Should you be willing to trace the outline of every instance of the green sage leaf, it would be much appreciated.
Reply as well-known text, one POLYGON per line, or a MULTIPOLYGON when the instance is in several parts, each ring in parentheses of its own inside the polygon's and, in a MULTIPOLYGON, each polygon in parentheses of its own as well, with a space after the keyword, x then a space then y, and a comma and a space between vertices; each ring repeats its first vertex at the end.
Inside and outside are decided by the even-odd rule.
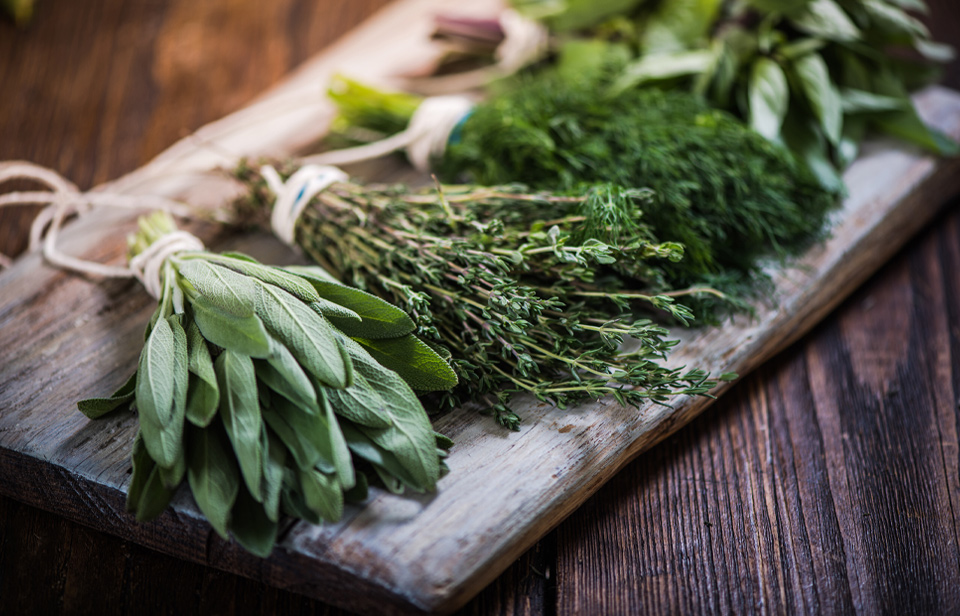
POLYGON ((287 348, 275 340, 272 340, 272 352, 266 361, 258 360, 255 364, 257 376, 271 389, 299 406, 304 410, 313 413, 319 413, 319 408, 316 393, 312 382, 287 348))
POLYGON ((181 452, 183 421, 176 421, 175 385, 177 364, 174 345, 174 333, 166 319, 159 319, 155 325, 141 353, 136 388, 136 400, 144 443, 152 459, 161 466, 170 467, 174 465, 181 452))
POLYGON ((136 370, 125 382, 122 386, 115 391, 109 398, 93 398, 82 400, 77 402, 78 410, 91 419, 96 419, 123 406, 129 407, 134 398, 135 394, 137 378, 136 370))
POLYGON ((230 269, 238 273, 255 278, 262 282, 280 288, 306 303, 318 302, 320 298, 312 286, 298 276, 288 272, 282 268, 263 265, 251 259, 222 258, 222 254, 216 261, 217 264, 230 269))
POLYGON ((260 283, 257 295, 256 312, 268 330, 284 344, 307 372, 319 380, 323 385, 339 388, 346 387, 353 376, 349 358, 346 354, 336 332, 322 316, 312 311, 301 302, 283 290, 260 283))
POLYGON ((398 338, 378 340, 354 338, 380 365, 395 372, 414 389, 420 391, 439 391, 451 389, 458 381, 456 374, 447 362, 428 346, 413 335, 398 338))
POLYGON ((264 512, 271 521, 277 522, 279 518, 280 497, 282 489, 285 460, 287 451, 282 441, 263 424, 261 435, 261 445, 264 451, 263 462, 262 488, 264 512))
POLYGON ((227 540, 230 513, 238 495, 240 486, 240 471, 221 423, 217 422, 209 425, 205 428, 193 428, 190 432, 190 456, 187 475, 192 494, 200 509, 211 525, 220 536, 227 540))
POLYGON ((205 301, 201 296, 191 301, 194 319, 203 335, 211 343, 234 352, 256 358, 267 358, 270 353, 269 337, 263 323, 254 312, 244 316, 240 316, 220 310, 214 305, 205 301))
POLYGON ((325 414, 316 414, 308 413, 282 397, 275 397, 271 402, 272 406, 264 415, 264 420, 288 448, 299 468, 304 469, 318 466, 327 472, 334 473, 336 466, 330 433, 331 428, 325 414))
POLYGON ((203 297, 207 306, 211 306, 224 313, 243 318, 253 313, 256 288, 256 282, 251 278, 227 268, 212 263, 206 258, 195 258, 178 263, 178 274, 189 284, 187 296, 194 301, 196 293, 203 297), (191 288, 195 293, 188 292, 191 288))
POLYGON ((265 558, 269 556, 276 542, 278 527, 278 523, 267 516, 262 506, 242 485, 231 513, 230 529, 236 541, 248 551, 260 557, 265 558))
POLYGON ((337 522, 343 515, 343 495, 340 485, 334 477, 314 469, 299 471, 301 491, 305 505, 321 518, 330 522, 337 522))
POLYGON ((187 328, 188 366, 191 374, 190 378, 187 403, 186 416, 189 421, 199 427, 204 427, 210 424, 219 406, 219 390, 212 360, 207 343, 195 321, 191 320, 187 328))
POLYGON ((247 488, 254 499, 261 502, 260 483, 262 464, 261 437, 261 417, 253 362, 249 357, 235 353, 228 348, 216 359, 215 368, 221 393, 220 411, 226 431, 234 450, 247 488))

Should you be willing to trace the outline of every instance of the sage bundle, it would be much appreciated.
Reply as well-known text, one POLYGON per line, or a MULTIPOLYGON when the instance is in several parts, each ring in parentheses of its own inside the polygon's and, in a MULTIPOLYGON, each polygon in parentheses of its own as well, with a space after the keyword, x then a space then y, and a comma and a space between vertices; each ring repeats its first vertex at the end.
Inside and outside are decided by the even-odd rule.
POLYGON ((416 325, 403 311, 367 293, 339 284, 319 267, 270 267, 241 254, 207 252, 194 237, 177 231, 170 216, 162 212, 140 219, 138 232, 130 241, 130 264, 159 303, 149 323, 136 372, 110 398, 83 400, 77 407, 91 419, 123 407, 137 410, 140 428, 133 445, 133 470, 126 505, 142 521, 159 515, 185 480, 200 510, 222 538, 233 536, 240 545, 258 556, 268 556, 275 542, 282 513, 316 523, 340 519, 345 501, 365 499, 369 481, 377 481, 393 492, 433 490, 444 468, 443 459, 451 441, 435 433, 413 387, 420 391, 448 389, 456 384, 456 376, 445 360, 412 335, 416 325), (386 369, 378 357, 398 370, 386 369))
MULTIPOLYGON (((650 400, 663 403, 676 394, 705 395, 716 383, 704 371, 667 368, 662 362, 676 343, 653 318, 656 312, 686 323, 694 316, 674 299, 681 295, 716 294, 712 289, 669 290, 665 285, 667 267, 683 259, 683 249, 674 242, 657 240, 643 218, 651 193, 601 186, 580 197, 530 192, 517 185, 493 188, 453 186, 417 191, 398 186, 365 186, 340 178, 333 182, 312 183, 309 167, 284 166, 256 168, 242 164, 236 175, 248 186, 248 195, 238 202, 240 219, 268 224, 275 201, 287 203, 292 195, 301 202, 291 238, 306 254, 344 282, 370 292, 405 309, 417 325, 416 333, 447 357, 459 376, 460 386, 443 394, 443 402, 451 407, 481 401, 502 425, 516 429, 520 419, 509 405, 512 395, 526 393, 561 407, 610 395, 623 404, 639 405, 650 400)), ((330 170, 313 169, 317 175, 330 176, 330 170)))

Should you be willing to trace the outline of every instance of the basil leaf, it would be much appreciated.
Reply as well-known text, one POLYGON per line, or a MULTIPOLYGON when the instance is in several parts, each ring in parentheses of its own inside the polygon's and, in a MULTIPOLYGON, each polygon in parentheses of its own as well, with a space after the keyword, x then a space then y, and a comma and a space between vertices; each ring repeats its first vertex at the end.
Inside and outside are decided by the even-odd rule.
POLYGON ((862 34, 844 10, 833 0, 812 0, 801 10, 790 17, 790 22, 799 30, 808 34, 834 41, 843 42, 859 40, 862 34))
POLYGON ((413 388, 420 391, 434 391, 449 390, 457 384, 458 380, 456 374, 448 363, 429 347, 413 335, 409 335, 399 338, 380 340, 373 340, 361 338, 354 338, 380 365, 395 372, 413 388))
POLYGON ((220 411, 227 434, 231 442, 245 483, 254 500, 261 501, 260 482, 262 463, 262 453, 260 445, 261 417, 254 369, 252 361, 249 357, 226 350, 216 359, 215 368, 221 393, 220 411))
POLYGON ((256 282, 251 278, 210 262, 205 258, 195 258, 179 262, 177 268, 179 275, 190 285, 184 285, 192 301, 198 293, 205 300, 205 304, 225 313, 239 317, 246 317, 254 312, 253 302, 256 291, 256 282), (195 293, 189 293, 191 286, 195 293))
POLYGON ((842 130, 843 112, 840 97, 833 85, 827 67, 820 54, 812 53, 795 60, 792 65, 794 72, 805 95, 821 125, 827 138, 831 144, 838 145, 842 130))
POLYGON ((336 332, 322 316, 312 311, 296 298, 275 287, 259 284, 257 295, 256 312, 268 330, 284 344, 307 372, 319 380, 323 385, 340 388, 347 386, 352 378, 351 366, 336 332))
POLYGON ((632 88, 652 82, 660 81, 697 74, 706 70, 711 66, 714 60, 713 52, 706 50, 693 50, 662 53, 644 56, 628 65, 610 87, 608 94, 615 95, 632 88))
POLYGON ((859 152, 860 146, 866 132, 867 123, 866 119, 859 117, 853 117, 847 119, 844 124, 843 136, 837 151, 837 156, 840 169, 844 169, 852 163, 856 158, 859 152))
POLYGON ((194 319, 205 339, 216 345, 234 352, 256 358, 266 358, 270 353, 269 337, 263 324, 256 314, 238 316, 221 310, 201 297, 196 297, 191 302, 194 319))
POLYGON ((188 367, 191 374, 189 384, 186 414, 188 420, 199 427, 204 427, 210 424, 215 415, 219 405, 219 390, 213 363, 206 341, 195 321, 191 320, 187 328, 188 367))
POLYGON ((789 90, 786 78, 780 66, 776 62, 762 56, 754 63, 749 86, 750 126, 757 132, 769 140, 774 140, 778 137, 789 103, 789 90))
POLYGON ((122 386, 115 391, 109 398, 93 398, 82 400, 77 403, 78 410, 91 419, 96 419, 123 406, 129 407, 134 398, 137 379, 137 372, 135 371, 125 382, 122 386))
POLYGON ((166 319, 159 319, 155 325, 141 353, 136 388, 136 400, 144 443, 151 457, 159 465, 169 467, 174 465, 182 447, 183 421, 176 421, 175 400, 175 380, 176 364, 174 344, 174 333, 166 319))
POLYGON ((640 43, 643 54, 673 52, 701 46, 712 28, 721 5, 720 0, 672 0, 658 3, 645 22, 640 43))
POLYGON ((844 113, 857 113, 901 110, 909 108, 912 103, 905 98, 876 94, 868 91, 851 88, 845 88, 840 91, 842 106, 844 113))
POLYGON ((799 114, 788 114, 781 133, 784 141, 797 158, 806 165, 809 170, 818 180, 823 187, 829 191, 839 193, 844 190, 844 183, 829 157, 826 144, 816 125, 799 114))
POLYGON ((231 513, 231 520, 230 529, 236 541, 248 551, 260 557, 265 558, 269 556, 276 542, 278 527, 278 523, 269 519, 260 503, 245 489, 241 487, 231 513))
POLYGON ((282 441, 263 425, 261 433, 261 445, 264 452, 263 459, 263 470, 261 489, 263 496, 263 507, 266 515, 272 522, 277 522, 279 518, 280 497, 283 480, 283 474, 286 456, 286 449, 282 441))
POLYGON ((290 352, 279 342, 272 340, 272 352, 266 361, 255 361, 256 375, 271 389, 299 406, 304 410, 313 413, 318 413, 319 409, 316 392, 312 383, 290 352))
POLYGON ((343 494, 338 483, 334 477, 321 472, 315 469, 299 470, 299 475, 301 491, 305 505, 322 519, 332 522, 337 522, 343 515, 343 494))
POLYGON ((218 422, 205 428, 195 428, 190 431, 190 457, 187 475, 192 494, 199 508, 215 530, 224 539, 228 539, 228 526, 230 519, 230 512, 236 500, 240 486, 240 473, 222 425, 218 422))

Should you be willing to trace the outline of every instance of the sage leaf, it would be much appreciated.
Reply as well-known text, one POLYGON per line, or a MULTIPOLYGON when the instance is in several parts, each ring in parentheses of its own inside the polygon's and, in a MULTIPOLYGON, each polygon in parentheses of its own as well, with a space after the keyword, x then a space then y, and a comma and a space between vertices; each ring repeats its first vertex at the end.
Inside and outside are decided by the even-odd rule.
POLYGON ((318 525, 323 522, 320 516, 306 505, 302 492, 300 481, 300 471, 288 467, 284 469, 283 489, 281 495, 281 510, 288 515, 301 519, 313 524, 318 525))
POLYGON ((334 473, 336 466, 329 433, 331 428, 325 414, 312 414, 306 412, 294 404, 281 397, 274 397, 270 411, 264 413, 264 419, 268 425, 286 445, 299 468, 303 469, 318 466, 327 472, 334 473))
POLYGON ((231 513, 230 529, 235 540, 248 551, 260 557, 265 558, 269 556, 276 542, 278 527, 278 523, 270 519, 257 499, 241 486, 235 503, 231 513))
POLYGON ((253 313, 243 316, 239 316, 221 310, 199 297, 192 301, 193 317, 206 340, 218 346, 245 355, 256 358, 267 358, 270 353, 269 335, 259 317, 253 313))
POLYGON ((261 418, 254 367, 252 361, 249 357, 235 353, 229 349, 222 352, 215 362, 215 368, 221 393, 220 411, 226 431, 235 453, 247 488, 254 499, 261 502, 260 483, 262 464, 262 454, 260 442, 261 428, 261 418))
POLYGON ((281 289, 260 283, 257 295, 256 312, 268 330, 282 343, 286 346, 307 372, 316 378, 325 386, 341 388, 348 385, 352 376, 351 366, 337 334, 324 317, 312 311, 301 302, 281 289))
POLYGON ((176 364, 174 344, 174 334, 167 319, 158 319, 142 351, 139 364, 136 391, 136 400, 144 443, 151 457, 159 465, 169 467, 174 466, 182 447, 183 421, 175 421, 175 378, 176 364))
POLYGON ((186 329, 188 353, 188 366, 191 374, 190 378, 186 412, 187 419, 196 426, 203 427, 208 426, 214 417, 219 406, 219 390, 213 363, 206 341, 195 321, 191 320, 186 329))
POLYGON ((339 520, 343 513, 343 494, 335 478, 315 469, 299 470, 301 491, 305 505, 322 519, 332 522, 339 520))
POLYGON ((378 340, 354 338, 380 365, 395 372, 415 390, 426 391, 448 390, 455 386, 458 381, 456 374, 448 363, 428 346, 413 335, 398 338, 378 340))
POLYGON ((77 403, 78 409, 86 416, 91 419, 96 419, 123 406, 129 407, 134 398, 137 379, 137 372, 135 371, 125 382, 122 386, 115 391, 109 398, 93 398, 82 400, 77 403))
POLYGON ((319 413, 319 408, 315 389, 311 381, 286 347, 272 339, 272 354, 264 361, 259 359, 255 364, 257 376, 270 388, 310 413, 319 413))
POLYGON ((330 454, 332 459, 337 479, 344 490, 349 490, 355 486, 356 478, 353 462, 347 443, 338 422, 331 403, 326 395, 322 395, 322 405, 329 429, 330 454))
POLYGON ((841 100, 830 78, 826 64, 818 53, 812 53, 795 60, 792 66, 801 88, 823 128, 824 133, 831 144, 838 145, 841 136, 843 117, 843 112, 841 100))
POLYGON ((183 261, 178 268, 178 273, 205 301, 204 303, 222 312, 239 317, 249 316, 254 310, 253 303, 256 291, 256 282, 249 277, 210 262, 207 258, 202 259, 196 258, 183 261))
POLYGON ((779 135, 789 102, 789 90, 786 77, 780 66, 774 61, 768 58, 761 57, 754 63, 749 88, 750 120, 750 127, 771 141, 776 139, 779 135))
POLYGON ((190 432, 190 452, 187 476, 191 491, 198 506, 216 532, 224 539, 228 539, 228 528, 231 510, 236 500, 240 486, 240 472, 221 423, 216 421, 205 428, 193 428, 190 432))
POLYGON ((312 286, 299 277, 280 268, 263 265, 251 259, 221 258, 216 259, 217 264, 244 275, 252 277, 262 282, 282 289, 306 303, 318 302, 320 298, 312 286))
POLYGON ((263 470, 261 491, 263 495, 263 506, 265 514, 272 521, 276 523, 279 519, 280 496, 282 489, 284 468, 286 456, 286 449, 281 440, 270 431, 267 426, 263 425, 261 435, 261 444, 264 452, 263 459, 263 470))
POLYGON ((160 476, 165 488, 172 491, 176 489, 182 481, 186 471, 186 457, 182 438, 188 392, 189 377, 188 364, 188 344, 186 334, 181 325, 181 315, 172 315, 166 318, 173 334, 174 346, 174 381, 173 414, 171 421, 171 428, 180 432, 180 445, 173 464, 158 467, 160 476))
POLYGON ((148 521, 158 516, 168 506, 174 492, 164 487, 160 474, 159 468, 151 457, 146 447, 142 432, 138 432, 133 445, 132 459, 133 471, 127 496, 126 505, 127 510, 134 513, 138 521, 148 521))
POLYGON ((364 501, 368 498, 368 490, 369 486, 367 478, 365 474, 361 472, 357 472, 355 485, 351 488, 344 491, 344 498, 345 502, 356 503, 360 503, 364 501))

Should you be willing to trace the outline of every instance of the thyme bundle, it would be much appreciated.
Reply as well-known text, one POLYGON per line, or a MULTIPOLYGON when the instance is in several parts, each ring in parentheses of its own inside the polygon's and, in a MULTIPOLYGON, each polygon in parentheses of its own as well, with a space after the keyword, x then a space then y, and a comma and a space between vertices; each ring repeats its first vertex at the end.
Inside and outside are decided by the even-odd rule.
MULTIPOLYGON (((716 384, 701 370, 668 369, 660 362, 675 344, 665 329, 651 321, 652 312, 663 312, 684 323, 693 318, 688 309, 673 300, 680 295, 715 292, 707 288, 670 292, 664 284, 665 267, 683 258, 679 244, 658 241, 641 217, 652 196, 647 192, 599 186, 583 198, 524 192, 523 187, 445 187, 439 192, 337 182, 313 198, 300 215, 295 231, 296 243, 312 258, 347 283, 373 293, 406 309, 417 325, 417 335, 449 351, 451 364, 460 376, 460 387, 444 393, 444 404, 457 405, 485 399, 500 424, 516 429, 520 419, 508 406, 512 395, 525 392, 562 406, 610 395, 623 404, 638 405, 647 400, 663 403, 675 394, 705 394, 716 384), (630 351, 619 348, 626 337, 632 339, 630 351)), ((267 220, 274 198, 258 170, 242 165, 236 173, 249 187, 249 196, 239 203, 242 218, 267 220)), ((292 165, 280 170, 288 178, 292 165)))
POLYGON ((411 335, 415 325, 403 311, 371 295, 336 283, 319 268, 281 268, 265 266, 241 254, 215 254, 194 247, 175 252, 164 243, 176 236, 172 219, 162 212, 140 220, 140 231, 130 240, 132 262, 156 251, 154 264, 159 304, 149 323, 136 373, 110 398, 80 401, 78 408, 91 419, 121 408, 135 408, 141 424, 132 449, 133 469, 126 505, 141 520, 152 519, 165 509, 179 485, 186 479, 197 505, 221 537, 233 536, 245 549, 266 557, 275 543, 281 512, 316 523, 339 520, 345 500, 364 500, 369 476, 396 492, 433 490, 444 467, 442 460, 451 441, 433 431, 423 407, 405 380, 373 359, 382 349, 404 349, 405 355, 392 355, 390 362, 420 390, 446 389, 457 382, 447 362, 411 335))

